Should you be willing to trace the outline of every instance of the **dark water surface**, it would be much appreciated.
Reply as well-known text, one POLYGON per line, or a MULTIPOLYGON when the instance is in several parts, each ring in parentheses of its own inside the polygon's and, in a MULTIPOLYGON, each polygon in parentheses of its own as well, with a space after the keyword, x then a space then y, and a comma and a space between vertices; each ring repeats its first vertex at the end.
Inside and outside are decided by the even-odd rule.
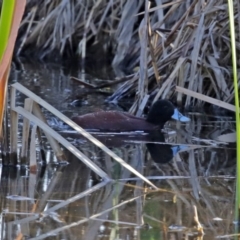
MULTIPOLYGON (((191 122, 187 124, 180 124, 173 122, 166 124, 164 133, 156 133, 152 135, 140 133, 111 134, 95 133, 94 136, 104 143, 115 153, 136 170, 152 181, 159 189, 155 190, 118 163, 105 152, 75 132, 69 132, 59 120, 55 121, 52 115, 44 110, 45 115, 50 125, 82 152, 94 163, 104 171, 112 180, 108 181, 101 178, 71 153, 63 147, 68 164, 60 165, 45 140, 43 144, 46 159, 48 164, 44 166, 33 162, 30 169, 22 167, 0 167, 1 185, 0 195, 2 212, 0 219, 1 239, 84 239, 88 240, 99 239, 201 239, 209 240, 220 236, 224 239, 230 239, 227 234, 234 234, 234 223, 235 175, 236 167, 235 144, 217 141, 218 136, 235 131, 234 120, 229 117, 192 113, 186 114, 191 118, 191 122), (195 220, 194 207, 197 211, 199 222, 203 228, 204 236, 198 228, 195 220), (149 142, 159 142, 154 144, 149 142)), ((124 106, 118 106, 104 101, 113 90, 109 88, 98 91, 85 88, 74 81, 70 80, 70 76, 78 77, 94 85, 104 83, 99 79, 88 74, 83 75, 78 71, 50 64, 31 64, 27 63, 13 68, 11 75, 11 83, 19 82, 38 95, 68 117, 103 109, 124 110, 124 106), (80 100, 75 104, 76 99, 80 100)), ((18 93, 17 98, 19 107, 23 105, 24 96, 18 93)), ((37 160, 40 156, 39 152, 40 146, 37 140, 37 160)), ((21 146, 21 133, 18 140, 21 146)))

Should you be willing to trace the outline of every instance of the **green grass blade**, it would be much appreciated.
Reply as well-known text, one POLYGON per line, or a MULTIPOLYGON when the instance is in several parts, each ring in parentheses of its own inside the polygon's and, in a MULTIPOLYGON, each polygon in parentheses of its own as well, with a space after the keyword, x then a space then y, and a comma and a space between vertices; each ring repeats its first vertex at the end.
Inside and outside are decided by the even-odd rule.
POLYGON ((0 20, 0 40, 1 38, 0 45, 0 60, 2 59, 4 51, 5 51, 7 45, 10 32, 11 28, 13 15, 15 3, 15 0, 3 0, 2 5, 1 15, 0 20))
POLYGON ((240 126, 239 107, 239 103, 238 86, 237 65, 236 48, 235 35, 234 14, 233 0, 228 0, 229 17, 230 25, 231 46, 232 54, 233 77, 234 82, 235 98, 236 114, 236 118, 237 146, 237 173, 236 194, 236 212, 237 214, 236 217, 237 222, 239 218, 238 214, 240 207, 240 193, 239 189, 240 185, 240 126))

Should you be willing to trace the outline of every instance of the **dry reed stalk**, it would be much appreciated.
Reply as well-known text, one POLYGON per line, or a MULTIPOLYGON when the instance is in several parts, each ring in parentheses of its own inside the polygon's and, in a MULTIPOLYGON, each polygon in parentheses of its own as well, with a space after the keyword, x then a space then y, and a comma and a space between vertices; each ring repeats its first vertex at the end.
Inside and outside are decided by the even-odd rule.
POLYGON ((147 84, 148 86, 147 79, 147 62, 148 48, 147 50, 148 42, 148 17, 149 17, 148 13, 149 5, 148 0, 145 0, 145 12, 143 20, 141 22, 139 29, 140 47, 141 47, 140 58, 139 80, 138 85, 138 99, 140 103, 141 103, 143 99, 147 92, 147 84))
MULTIPOLYGON (((233 90, 231 81, 231 66, 227 63, 231 62, 231 57, 229 45, 230 43, 228 29, 228 23, 224 22, 227 17, 227 6, 221 1, 212 0, 203 5, 197 1, 193 1, 191 5, 179 20, 173 27, 169 35, 157 30, 160 37, 156 45, 154 45, 154 58, 157 64, 157 70, 159 74, 166 73, 169 77, 162 79, 164 82, 155 98, 165 98, 169 96, 173 93, 173 87, 176 83, 185 88, 208 96, 215 97, 219 100, 230 102, 233 97, 233 90), (185 56, 186 61, 181 63, 178 67, 179 60, 185 56), (163 86, 166 89, 163 91, 163 86)), ((149 83, 156 78, 156 69, 149 64, 148 73, 149 83)), ((115 101, 126 95, 126 91, 133 89, 129 87, 124 89, 119 90, 125 94, 123 95, 118 91, 112 96, 115 101), (119 97, 114 98, 114 95, 119 97)), ((199 101, 191 97, 187 97, 186 104, 195 104, 199 101)), ((182 95, 178 93, 177 99, 180 104, 183 100, 182 95)), ((151 95, 156 89, 155 87, 147 92, 151 95)), ((136 87, 136 83, 134 80, 131 84, 136 87)), ((153 56, 152 50, 150 45, 150 54, 153 56)), ((153 41, 154 36, 152 35, 150 41, 153 41)), ((137 78, 138 74, 134 76, 137 78)))
POLYGON ((213 104, 219 107, 221 107, 231 111, 235 111, 235 106, 225 102, 215 99, 199 93, 197 93, 193 91, 183 88, 176 86, 176 91, 182 93, 186 94, 188 96, 199 99, 199 100, 213 104))
MULTIPOLYGON (((28 24, 28 28, 23 24, 21 28, 22 38, 19 36, 19 42, 23 44, 22 53, 34 46, 36 54, 42 58, 56 53, 68 55, 84 52, 92 44, 103 41, 104 48, 108 52, 108 46, 112 46, 114 56, 112 64, 117 75, 122 77, 125 73, 117 67, 121 65, 130 71, 140 66, 140 70, 127 82, 122 85, 108 100, 116 102, 120 99, 130 95, 136 95, 142 85, 138 83, 137 79, 143 79, 143 71, 147 72, 145 86, 148 86, 148 91, 139 91, 145 95, 155 96, 155 92, 161 92, 158 97, 163 98, 170 96, 174 93, 173 88, 175 84, 188 89, 227 102, 233 101, 233 91, 231 77, 231 58, 227 4, 224 0, 194 1, 175 1, 168 3, 164 0, 155 0, 148 12, 143 11, 146 1, 124 1, 116 0, 88 1, 84 0, 78 1, 52 1, 42 0, 40 4, 44 7, 37 9, 36 13, 31 21, 32 25, 28 24), (148 13, 150 34, 147 44, 139 38, 138 32, 141 28, 140 24, 145 18, 148 13), (187 59, 176 70, 176 66, 182 58, 187 59), (142 64, 147 53, 147 69, 143 70, 146 63, 142 64), (170 75, 173 79, 167 84, 163 83, 169 80, 170 75), (161 79, 159 86, 155 83, 161 79), (165 89, 161 88, 165 85, 165 89)), ((185 104, 197 104, 198 100, 188 97, 185 104)), ((235 5, 236 19, 240 19, 238 8, 240 4, 236 0, 235 5)), ((240 49, 239 36, 240 27, 238 25, 236 43, 238 50, 240 49)), ((182 103, 185 99, 181 94, 177 94, 177 102, 182 103)), ((33 0, 28 5, 31 10, 37 6, 33 0)), ((148 30, 146 29, 140 35, 146 34, 148 30)), ((26 22, 31 18, 25 15, 26 22)))

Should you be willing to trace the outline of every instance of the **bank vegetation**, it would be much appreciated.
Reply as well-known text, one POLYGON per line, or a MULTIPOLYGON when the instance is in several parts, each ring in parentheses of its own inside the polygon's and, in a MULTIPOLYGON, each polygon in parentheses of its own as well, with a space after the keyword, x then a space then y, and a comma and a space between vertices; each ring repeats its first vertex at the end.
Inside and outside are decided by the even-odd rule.
MULTIPOLYGON (((45 0, 38 1, 30 0, 27 6, 24 18, 21 26, 15 55, 41 59, 70 59, 77 56, 80 62, 90 55, 101 59, 103 54, 107 55, 114 70, 117 78, 125 80, 108 100, 115 101, 131 96, 137 96, 138 104, 147 96, 153 99, 157 97, 168 98, 174 95, 178 103, 183 103, 187 106, 202 104, 203 102, 175 91, 175 85, 227 102, 233 102, 234 94, 232 79, 232 68, 228 12, 227 1, 219 0, 186 0, 166 1, 162 0, 148 1, 140 0, 136 1, 124 0, 55 0, 51 1, 45 0)), ((237 51, 239 51, 240 7, 239 1, 235 1, 236 39, 237 51)))

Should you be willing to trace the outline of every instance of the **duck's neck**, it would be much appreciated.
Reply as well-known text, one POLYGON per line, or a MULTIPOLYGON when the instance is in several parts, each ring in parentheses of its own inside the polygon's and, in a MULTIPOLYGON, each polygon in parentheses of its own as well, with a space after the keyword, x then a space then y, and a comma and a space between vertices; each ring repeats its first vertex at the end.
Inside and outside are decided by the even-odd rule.
POLYGON ((157 115, 151 114, 149 114, 146 119, 146 121, 155 125, 161 126, 162 127, 165 123, 166 122, 162 122, 160 118, 159 120, 156 116, 157 115))

